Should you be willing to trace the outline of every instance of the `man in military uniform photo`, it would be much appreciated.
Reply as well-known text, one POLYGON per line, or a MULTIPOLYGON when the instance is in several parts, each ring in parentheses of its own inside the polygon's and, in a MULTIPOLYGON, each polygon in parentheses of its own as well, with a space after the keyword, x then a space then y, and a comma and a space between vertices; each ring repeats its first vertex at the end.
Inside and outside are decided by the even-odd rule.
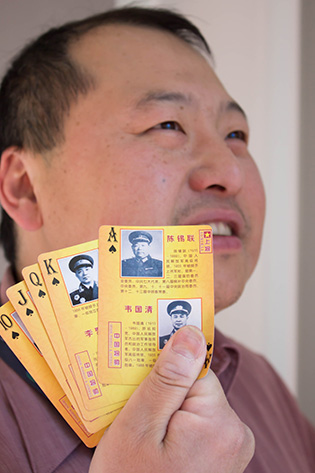
POLYGON ((170 317, 173 328, 173 330, 167 335, 159 337, 159 348, 162 349, 171 337, 175 334, 177 330, 186 325, 190 314, 192 309, 191 305, 189 302, 182 300, 176 300, 168 304, 167 308, 167 312, 170 317))
POLYGON ((94 280, 93 275, 94 260, 90 255, 82 254, 74 257, 70 260, 69 265, 70 270, 75 273, 76 277, 80 280, 80 284, 78 289, 70 293, 71 300, 73 305, 77 305, 80 304, 98 299, 98 283, 94 280))
POLYGON ((132 258, 122 260, 122 276, 129 277, 163 277, 163 262, 159 260, 152 258, 150 254, 150 245, 153 239, 151 233, 144 231, 134 231, 130 233, 128 238, 132 246, 132 250, 135 256, 132 258))

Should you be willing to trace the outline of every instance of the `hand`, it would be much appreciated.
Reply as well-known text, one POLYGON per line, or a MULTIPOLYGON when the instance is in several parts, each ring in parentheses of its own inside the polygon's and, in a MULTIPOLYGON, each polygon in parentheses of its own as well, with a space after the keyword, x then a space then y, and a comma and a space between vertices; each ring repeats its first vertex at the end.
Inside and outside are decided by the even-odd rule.
POLYGON ((174 334, 162 351, 152 371, 135 392, 110 427, 105 433, 96 449, 90 468, 89 473, 145 473, 152 472, 193 473, 240 473, 244 471, 253 454, 254 442, 252 433, 240 420, 230 407, 215 375, 210 371, 206 377, 196 381, 205 359, 206 347, 203 335, 196 327, 186 326, 174 334))

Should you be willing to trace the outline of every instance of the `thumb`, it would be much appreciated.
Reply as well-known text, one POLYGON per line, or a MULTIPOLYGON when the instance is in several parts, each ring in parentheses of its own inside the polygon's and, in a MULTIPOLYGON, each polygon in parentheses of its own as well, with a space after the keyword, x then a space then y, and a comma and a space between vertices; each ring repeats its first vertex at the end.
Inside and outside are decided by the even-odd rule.
POLYGON ((188 392, 201 371, 206 355, 206 344, 203 334, 198 328, 191 326, 186 326, 176 332, 168 342, 162 351, 153 369, 131 397, 116 420, 123 423, 125 428, 136 430, 137 436, 154 436, 154 441, 161 442, 165 436, 168 424, 171 417, 181 406, 185 399, 188 392))

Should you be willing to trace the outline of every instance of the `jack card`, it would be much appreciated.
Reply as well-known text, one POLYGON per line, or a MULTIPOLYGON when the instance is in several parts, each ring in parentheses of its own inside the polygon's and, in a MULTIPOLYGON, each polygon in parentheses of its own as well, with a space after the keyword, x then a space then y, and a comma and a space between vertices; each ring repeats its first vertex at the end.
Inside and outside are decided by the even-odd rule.
MULTIPOLYGON (((34 342, 50 368, 85 427, 91 433, 95 433, 107 426, 114 418, 117 415, 118 411, 114 415, 110 410, 108 415, 97 417, 84 409, 81 396, 74 380, 71 380, 71 371, 67 379, 48 336, 36 307, 33 302, 32 297, 25 282, 25 280, 7 289, 7 294, 18 315, 34 342), (88 412, 88 420, 83 416, 88 412)), ((57 346, 57 351, 61 348, 57 346)), ((42 293, 44 288, 42 287, 42 293)))

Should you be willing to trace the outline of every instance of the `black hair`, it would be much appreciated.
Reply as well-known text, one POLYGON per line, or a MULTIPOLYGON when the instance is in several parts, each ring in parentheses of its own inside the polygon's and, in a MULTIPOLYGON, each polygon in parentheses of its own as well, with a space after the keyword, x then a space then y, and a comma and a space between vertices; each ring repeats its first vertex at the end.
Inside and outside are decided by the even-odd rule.
MULTIPOLYGON (((13 61, 1 84, 0 93, 0 154, 10 146, 30 150, 37 153, 46 153, 63 141, 63 121, 71 106, 81 94, 85 96, 94 86, 94 79, 90 73, 82 68, 69 54, 69 46, 78 40, 89 31, 102 26, 117 24, 154 28, 171 33, 207 55, 211 55, 209 46, 197 27, 180 14, 164 9, 133 7, 126 7, 97 14, 82 20, 71 22, 57 28, 52 28, 25 47, 13 61)), ((0 238, 7 260, 14 266, 16 255, 16 238, 13 221, 2 208, 2 219, 0 227, 0 238)))

